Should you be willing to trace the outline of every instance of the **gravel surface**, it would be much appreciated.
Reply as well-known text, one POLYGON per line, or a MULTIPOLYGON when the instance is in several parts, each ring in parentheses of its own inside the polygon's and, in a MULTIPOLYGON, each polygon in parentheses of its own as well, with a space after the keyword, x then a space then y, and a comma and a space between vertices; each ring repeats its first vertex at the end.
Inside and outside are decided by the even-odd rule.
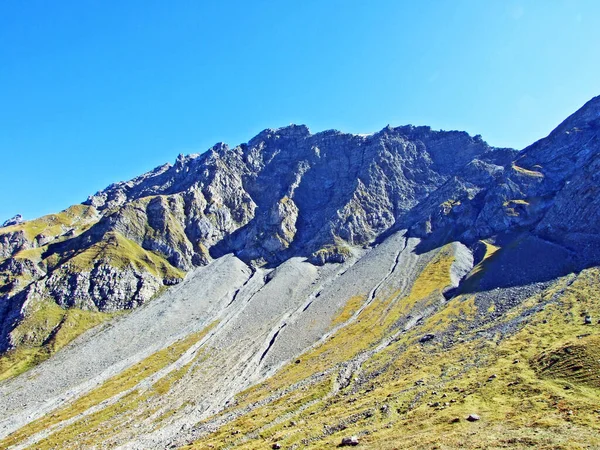
MULTIPOLYGON (((414 251, 420 240, 406 237, 402 230, 371 249, 354 249, 354 256, 344 263, 314 266, 302 258, 291 258, 275 269, 252 269, 232 255, 227 255, 188 275, 185 281, 144 307, 87 334, 34 370, 0 386, 0 392, 5 400, 0 408, 0 435, 4 436, 100 384, 107 379, 178 339, 202 329, 217 319, 219 324, 205 337, 177 360, 128 391, 146 388, 165 375, 189 363, 193 365, 182 380, 156 402, 156 413, 142 420, 135 419, 135 437, 124 435, 117 437, 116 444, 127 449, 165 448, 175 441, 183 442, 196 436, 193 426, 220 411, 234 400, 234 395, 273 374, 278 368, 356 319, 359 313, 376 298, 401 297, 408 292, 416 277, 436 252, 419 254, 414 251), (349 299, 357 295, 363 298, 362 306, 344 323, 332 328, 331 323, 349 299), (175 410, 179 411, 158 427, 153 419, 162 413, 175 410), (209 357, 198 358, 201 353, 209 357)), ((453 243, 456 261, 452 269, 452 280, 457 282, 472 265, 472 256, 466 247, 453 243)), ((52 429, 37 434, 17 448, 31 445, 72 422, 97 411, 95 407, 52 429)), ((110 399, 106 404, 118 402, 124 392, 110 399)), ((382 348, 390 342, 381 343, 382 348)))
POLYGON ((189 274, 184 281, 147 305, 86 334, 42 364, 21 376, 0 384, 0 438, 99 385, 104 381, 178 339, 191 333, 201 330, 219 316, 234 294, 251 277, 251 270, 240 260, 232 256, 226 256, 189 274))

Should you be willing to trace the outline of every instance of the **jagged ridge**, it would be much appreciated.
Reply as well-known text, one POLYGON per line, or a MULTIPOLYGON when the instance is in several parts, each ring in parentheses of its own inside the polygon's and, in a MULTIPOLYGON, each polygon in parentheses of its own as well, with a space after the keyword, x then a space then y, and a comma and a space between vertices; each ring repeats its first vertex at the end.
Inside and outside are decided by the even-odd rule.
MULTIPOLYGON (((12 225, 2 237, 5 271, 4 325, 8 343, 15 343, 14 325, 27 317, 28 308, 50 300, 66 307, 113 310, 138 306, 165 285, 178 282, 192 267, 208 265, 210 271, 232 261, 236 289, 218 297, 223 321, 208 338, 213 355, 202 375, 183 370, 191 385, 176 383, 177 390, 165 399, 141 396, 147 404, 158 402, 168 411, 182 398, 194 397, 196 384, 216 396, 197 400, 203 408, 174 414, 176 419, 156 432, 146 427, 136 445, 162 446, 178 435, 175 428, 181 424, 201 424, 175 440, 179 444, 215 430, 199 423, 219 410, 237 389, 246 387, 270 374, 291 357, 315 345, 317 371, 304 381, 283 372, 282 379, 299 384, 327 403, 354 385, 356 390, 366 383, 359 370, 392 345, 400 355, 418 338, 421 344, 437 339, 446 348, 457 348, 456 333, 465 332, 469 340, 480 341, 474 329, 503 341, 520 332, 531 316, 539 317, 545 306, 558 304, 565 291, 552 293, 564 275, 584 270, 580 284, 586 292, 597 272, 586 269, 599 264, 597 178, 600 100, 596 97, 544 139, 521 151, 491 148, 477 137, 458 132, 435 132, 426 127, 389 127, 371 136, 354 136, 331 131, 313 135, 302 125, 264 131, 247 144, 231 149, 219 144, 205 154, 179 158, 174 166, 166 165, 129 182, 116 184, 90 198, 82 207, 89 220, 69 219, 45 242, 30 222, 12 225), (228 373, 222 390, 202 377, 222 371, 228 373), (250 338, 253 345, 222 354, 224 342, 246 342, 250 338), (18 260, 29 278, 21 286, 11 275, 18 260), (322 391, 330 373, 338 373, 332 392, 322 391), (462 328, 455 318, 467 319, 468 329, 462 328), (361 282, 372 288, 359 296, 361 282), (330 342, 344 342, 333 351, 330 342), (339 273, 330 262, 343 264, 339 273), (265 323, 248 320, 259 316, 265 323)), ((548 376, 546 354, 561 355, 544 342, 539 347, 540 376, 548 376)), ((137 412, 144 425, 148 411, 134 401, 126 407, 137 412)), ((588 339, 579 354, 596 354, 596 340, 588 339)), ((373 417, 363 407, 349 423, 373 417)), ((240 445, 256 438, 256 428, 249 427, 240 445)), ((260 403, 243 406, 253 410, 269 403, 259 391, 260 403)), ((571 332, 579 332, 583 324, 564 323, 571 332)), ((227 413, 214 419, 222 425, 233 419, 227 413)), ((313 443, 324 437, 308 428, 313 443)), ((234 444, 217 433, 213 441, 234 444)), ((566 349, 563 335, 553 337, 566 349)), ((81 427, 69 430, 77 440, 81 427)), ((585 304, 596 311, 593 298, 585 304)), ((186 355, 187 364, 200 364, 186 355)), ((40 221, 56 224, 56 217, 40 221)), ((389 363, 377 373, 387 373, 389 363)))

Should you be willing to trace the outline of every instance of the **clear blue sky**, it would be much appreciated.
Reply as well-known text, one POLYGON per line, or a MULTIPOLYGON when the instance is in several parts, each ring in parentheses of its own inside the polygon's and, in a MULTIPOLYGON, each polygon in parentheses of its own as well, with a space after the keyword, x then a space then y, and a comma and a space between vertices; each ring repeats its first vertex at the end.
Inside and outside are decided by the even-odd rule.
POLYGON ((201 152, 220 140, 234 145, 246 141, 263 129, 304 122, 314 132, 332 128, 359 133, 376 131, 387 125, 426 124, 438 129, 459 129, 481 135, 492 145, 521 148, 549 133, 559 122, 600 91, 600 0, 560 0, 384 1, 317 0, 287 1, 169 1, 3 0, 0 7, 0 221, 21 212, 27 219, 66 208, 113 182, 128 179, 176 157, 178 153, 201 152))

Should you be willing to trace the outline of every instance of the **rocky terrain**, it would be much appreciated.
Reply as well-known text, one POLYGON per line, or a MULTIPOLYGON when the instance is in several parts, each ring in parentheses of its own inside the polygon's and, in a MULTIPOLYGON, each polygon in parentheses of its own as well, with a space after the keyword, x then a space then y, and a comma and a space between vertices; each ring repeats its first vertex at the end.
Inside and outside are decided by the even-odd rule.
POLYGON ((600 354, 600 227, 599 223, 600 97, 593 98, 545 138, 520 151, 488 146, 480 136, 413 126, 389 127, 368 136, 329 131, 314 134, 300 125, 264 131, 235 149, 219 143, 203 154, 185 156, 128 182, 117 183, 62 212, 27 222, 17 215, 0 229, 0 381, 0 448, 325 448, 339 445, 364 445, 368 448, 599 448, 600 390, 597 359, 600 354))

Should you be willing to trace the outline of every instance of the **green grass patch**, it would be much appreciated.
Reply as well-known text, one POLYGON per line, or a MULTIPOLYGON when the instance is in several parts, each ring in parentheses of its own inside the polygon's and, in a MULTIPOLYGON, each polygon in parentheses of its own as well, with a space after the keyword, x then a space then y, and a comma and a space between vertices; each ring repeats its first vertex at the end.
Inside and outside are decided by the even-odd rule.
POLYGON ((80 228, 84 226, 88 226, 97 220, 96 211, 94 207, 83 205, 74 205, 59 213, 47 215, 36 219, 0 229, 0 235, 22 231, 27 240, 32 241, 38 236, 43 234, 47 237, 54 237, 63 233, 66 229, 71 227, 80 228))
POLYGON ((528 177, 539 178, 544 178, 544 175, 540 172, 527 169, 520 167, 513 163, 512 168, 514 171, 520 174, 528 177))
POLYGON ((17 347, 0 356, 0 380, 11 378, 25 372, 48 358, 84 332, 107 320, 113 316, 112 314, 74 309, 64 309, 52 301, 44 299, 33 305, 25 317, 11 333, 12 338, 17 347))
MULTIPOLYGON (((328 448, 338 446, 342 436, 359 435, 361 447, 372 449, 406 449, 410 448, 447 449, 457 448, 478 449, 522 448, 557 449, 600 448, 600 390, 596 384, 599 334, 591 325, 584 325, 583 314, 600 317, 600 269, 587 269, 569 287, 561 280, 541 295, 530 298, 500 320, 508 321, 566 288, 559 303, 550 304, 530 318, 527 324, 505 339, 491 332, 498 321, 478 329, 462 331, 462 336, 469 337, 448 348, 434 342, 427 345, 415 344, 415 338, 427 330, 453 327, 458 319, 467 323, 472 317, 475 307, 472 296, 453 300, 426 321, 423 327, 416 328, 365 362, 348 387, 332 397, 326 397, 328 382, 295 390, 279 400, 255 409, 186 448, 202 449, 235 447, 241 449, 269 448, 273 442, 279 442, 283 448, 328 448), (481 420, 472 424, 464 419, 471 413, 480 414, 481 420), (310 408, 301 409, 310 399, 318 399, 310 408)), ((273 389, 302 379, 302 370, 285 369, 263 384, 249 390, 238 398, 241 408, 249 398, 256 402, 272 393, 273 389), (281 377, 285 383, 275 381, 281 377)), ((301 366, 313 356, 313 351, 301 357, 301 366)), ((431 292, 422 285, 414 287, 413 292, 431 292)), ((421 284, 435 272, 431 264, 421 284)), ((370 311, 365 310, 363 317, 366 321, 370 311)))
MULTIPOLYGON (((29 437, 63 421, 70 419, 96 405, 120 393, 132 388, 143 380, 176 361, 191 347, 203 338, 218 322, 214 322, 202 330, 192 334, 153 354, 108 380, 99 387, 73 401, 72 403, 27 425, 9 436, 0 442, 0 448, 5 448, 23 441, 29 437)), ((93 431, 95 425, 104 423, 110 416, 105 408, 89 417, 75 423, 48 439, 37 444, 35 448, 56 448, 56 441, 66 442, 82 433, 93 431)), ((122 401, 111 408, 119 408, 122 401)), ((129 398, 135 398, 132 394, 128 394, 129 398)), ((59 448, 67 448, 61 444, 59 448)))
POLYGON ((162 257, 150 251, 143 249, 140 245, 116 232, 110 232, 105 235, 104 239, 72 257, 68 262, 69 267, 75 270, 83 271, 90 270, 100 261, 105 262, 116 268, 121 269, 132 266, 138 270, 148 272, 158 277, 182 278, 186 275, 183 271, 174 267, 162 257))

